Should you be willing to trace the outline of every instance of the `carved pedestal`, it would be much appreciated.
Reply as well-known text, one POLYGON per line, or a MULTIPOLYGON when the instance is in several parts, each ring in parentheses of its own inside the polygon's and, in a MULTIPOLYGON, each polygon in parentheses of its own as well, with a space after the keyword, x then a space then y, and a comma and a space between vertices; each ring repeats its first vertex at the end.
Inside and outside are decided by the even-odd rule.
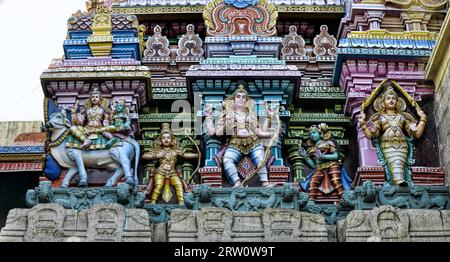
MULTIPOLYGON (((212 187, 217 188, 221 188, 225 181, 224 181, 222 173, 222 168, 218 167, 204 167, 199 169, 200 177, 200 184, 211 184, 212 187)), ((288 180, 290 171, 289 167, 279 166, 271 166, 269 169, 269 182, 276 184, 278 186, 280 186, 289 181, 288 180)))
POLYGON ((200 183, 203 184, 209 184, 213 187, 217 188, 221 188, 224 181, 223 182, 222 175, 222 169, 219 167, 204 167, 199 169, 200 179, 200 183))
POLYGON ((269 169, 269 180, 270 182, 275 184, 278 186, 280 186, 287 182, 288 182, 289 172, 290 174, 290 169, 289 167, 281 166, 271 166, 269 169))
MULTIPOLYGON (((441 167, 412 167, 412 173, 413 183, 416 185, 422 185, 445 186, 445 170, 441 167)), ((379 166, 374 166, 370 167, 366 166, 364 167, 359 167, 357 171, 356 175, 353 181, 354 186, 360 186, 366 181, 372 181, 376 185, 382 185, 385 180, 385 176, 383 168, 379 166)))

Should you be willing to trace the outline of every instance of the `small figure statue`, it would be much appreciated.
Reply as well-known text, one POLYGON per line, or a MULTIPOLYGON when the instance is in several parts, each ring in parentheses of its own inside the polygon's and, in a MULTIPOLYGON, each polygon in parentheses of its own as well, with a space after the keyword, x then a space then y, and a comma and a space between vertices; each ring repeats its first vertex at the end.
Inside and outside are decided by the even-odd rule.
POLYGON ((181 173, 176 170, 176 166, 178 158, 189 159, 193 159, 198 158, 198 154, 194 153, 187 153, 185 149, 179 148, 177 140, 173 134, 168 123, 163 123, 160 136, 155 142, 154 149, 143 154, 142 159, 147 160, 159 160, 159 166, 154 174, 151 178, 146 193, 151 193, 151 204, 156 204, 163 189, 162 199, 166 202, 168 202, 172 199, 172 195, 170 187, 171 186, 175 189, 177 200, 180 205, 184 204, 183 192, 189 188, 186 183, 182 178, 181 173))
POLYGON ((67 147, 85 149, 103 149, 107 147, 107 140, 102 136, 97 135, 98 130, 109 125, 109 101, 103 98, 99 89, 95 87, 92 92, 90 98, 85 101, 84 106, 86 110, 81 115, 77 114, 78 106, 78 102, 77 100, 71 111, 73 125, 70 129, 70 133, 75 140, 71 139, 67 144, 67 147), (83 143, 79 145, 78 141, 83 143))
MULTIPOLYGON (((223 102, 223 110, 216 121, 214 126, 212 119, 212 107, 210 106, 205 109, 206 119, 206 128, 209 135, 214 135, 218 136, 229 135, 231 136, 228 147, 225 152, 223 158, 223 163, 226 176, 233 187, 238 187, 242 186, 242 182, 239 177, 238 172, 237 165, 244 155, 249 155, 251 160, 255 166, 263 165, 265 160, 266 155, 263 146, 260 141, 260 138, 271 138, 272 132, 268 131, 271 125, 271 119, 278 112, 270 107, 267 112, 267 117, 263 125, 259 127, 256 115, 254 111, 254 100, 250 98, 243 84, 239 84, 235 92, 223 102)), ((268 182, 268 172, 265 166, 258 172, 263 187, 274 186, 268 182)))
POLYGON ((299 148, 299 153, 306 161, 309 166, 314 169, 300 185, 303 190, 308 191, 309 199, 316 200, 318 196, 331 194, 335 190, 341 200, 344 191, 350 189, 350 180, 346 173, 344 168, 342 173, 341 171, 338 148, 336 143, 331 140, 331 134, 328 129, 328 126, 324 123, 317 125, 312 125, 309 129, 308 149, 306 150, 302 147, 299 148))
POLYGON ((417 114, 420 118, 419 123, 414 116, 406 111, 406 103, 404 99, 398 96, 392 85, 388 84, 382 95, 373 101, 373 106, 376 112, 370 118, 367 123, 363 107, 358 117, 360 127, 367 138, 373 138, 376 145, 377 145, 378 157, 385 169, 386 177, 387 182, 391 185, 399 186, 412 185, 410 165, 414 162, 412 154, 413 150, 412 140, 411 136, 417 139, 423 134, 427 118, 425 114, 416 103, 412 103, 415 107, 417 114))

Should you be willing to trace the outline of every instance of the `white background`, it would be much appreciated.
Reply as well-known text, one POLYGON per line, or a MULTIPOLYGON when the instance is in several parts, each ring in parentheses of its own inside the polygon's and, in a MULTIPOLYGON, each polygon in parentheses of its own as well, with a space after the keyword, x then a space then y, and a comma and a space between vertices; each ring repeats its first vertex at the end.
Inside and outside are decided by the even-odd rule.
POLYGON ((43 121, 43 93, 39 78, 41 73, 47 68, 53 58, 62 58, 63 52, 63 43, 67 34, 67 19, 78 10, 85 11, 85 0, 0 0, 0 121, 43 121))

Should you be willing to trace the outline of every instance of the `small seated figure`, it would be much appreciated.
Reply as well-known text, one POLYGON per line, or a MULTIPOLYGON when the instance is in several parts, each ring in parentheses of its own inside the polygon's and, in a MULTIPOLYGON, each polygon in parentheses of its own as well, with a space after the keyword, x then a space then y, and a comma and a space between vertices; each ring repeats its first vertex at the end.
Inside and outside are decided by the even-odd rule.
POLYGON ((107 147, 105 138, 98 135, 100 129, 109 125, 110 111, 108 107, 110 102, 104 98, 103 98, 99 88, 94 87, 90 97, 84 102, 85 112, 77 115, 78 106, 78 102, 77 100, 71 111, 73 125, 70 129, 70 133, 74 139, 72 141, 68 141, 67 146, 71 148, 90 149, 103 149, 107 147), (77 144, 81 141, 82 145, 77 144))
POLYGON ((122 98, 116 101, 113 101, 113 105, 112 107, 110 125, 93 131, 98 134, 102 134, 105 138, 109 140, 106 144, 108 148, 114 145, 115 143, 120 141, 129 137, 131 132, 131 119, 130 115, 129 110, 126 105, 125 98, 122 98))
POLYGON ((258 122, 257 117, 254 111, 255 103, 246 90, 244 84, 238 84, 238 87, 232 95, 226 98, 223 104, 223 110, 213 124, 212 115, 212 107, 208 106, 205 110, 205 123, 208 135, 213 136, 230 136, 229 144, 225 151, 223 158, 223 163, 225 174, 228 180, 233 187, 241 187, 243 183, 239 177, 237 165, 244 156, 248 156, 256 167, 260 165, 264 165, 258 173, 262 187, 270 187, 275 186, 269 182, 267 169, 264 162, 266 155, 261 138, 269 138, 274 134, 270 130, 272 118, 278 113, 277 110, 270 108, 267 111, 267 117, 265 121, 261 126, 258 122))
POLYGON ((170 187, 171 186, 175 189, 176 195, 179 205, 184 205, 184 199, 183 192, 187 190, 188 187, 182 176, 176 169, 177 160, 181 158, 184 159, 194 159, 198 158, 198 154, 194 153, 187 153, 185 149, 180 148, 177 141, 170 128, 170 124, 164 123, 159 137, 155 142, 153 149, 143 154, 142 159, 147 160, 159 160, 159 165, 155 173, 150 179, 150 181, 147 187, 147 194, 150 193, 151 204, 156 204, 158 201, 162 190, 163 191, 162 198, 167 204, 173 197, 170 187))
POLYGON ((308 191, 309 199, 316 200, 319 195, 328 195, 335 191, 341 200, 344 191, 350 189, 350 179, 346 176, 345 169, 342 175, 341 171, 338 148, 336 143, 331 140, 331 135, 326 124, 322 123, 318 125, 314 125, 309 128, 309 138, 307 142, 309 147, 306 151, 303 147, 299 147, 299 153, 306 161, 309 166, 314 169, 311 174, 307 176, 306 180, 300 183, 300 187, 306 191, 308 191))

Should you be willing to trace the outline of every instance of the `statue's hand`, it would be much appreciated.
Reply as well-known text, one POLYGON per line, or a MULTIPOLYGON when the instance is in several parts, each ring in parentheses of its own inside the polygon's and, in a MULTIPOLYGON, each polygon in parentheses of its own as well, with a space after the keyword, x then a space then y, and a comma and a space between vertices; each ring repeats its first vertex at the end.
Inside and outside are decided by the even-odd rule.
POLYGON ((278 114, 278 108, 274 108, 270 107, 267 110, 267 116, 271 118, 272 118, 278 114))
POLYGON ((299 155, 303 157, 303 158, 307 158, 308 156, 307 152, 306 151, 303 147, 299 147, 299 155))
POLYGON ((212 111, 213 109, 212 105, 207 105, 205 109, 204 110, 205 115, 206 117, 210 117, 212 115, 212 111))
POLYGON ((74 106, 71 107, 71 113, 76 113, 78 109, 79 102, 77 99, 74 105, 74 106))
POLYGON ((423 111, 419 108, 417 108, 417 113, 420 118, 426 119, 426 114, 423 112, 425 111, 423 111))
POLYGON ((315 155, 315 157, 319 160, 323 160, 324 156, 324 155, 320 150, 316 150, 315 155))
POLYGON ((358 121, 360 125, 366 122, 366 120, 365 122, 366 116, 365 114, 362 110, 359 115, 357 117, 358 121))

